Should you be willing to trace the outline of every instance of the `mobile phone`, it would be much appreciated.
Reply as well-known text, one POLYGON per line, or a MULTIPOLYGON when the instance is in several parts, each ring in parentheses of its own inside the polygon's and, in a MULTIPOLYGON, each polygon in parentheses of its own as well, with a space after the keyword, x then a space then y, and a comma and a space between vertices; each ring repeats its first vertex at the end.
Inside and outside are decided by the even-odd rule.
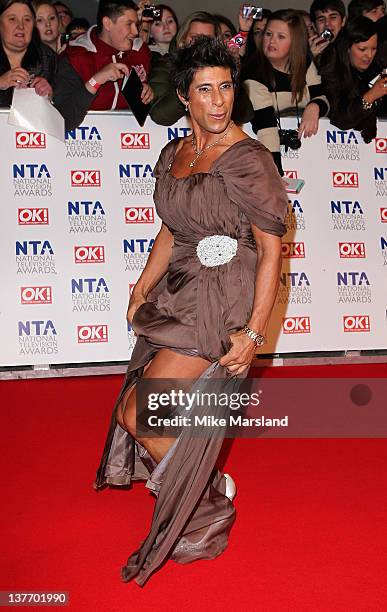
POLYGON ((161 17, 161 9, 158 8, 154 5, 149 5, 145 6, 142 12, 142 17, 147 18, 149 18, 153 20, 159 20, 161 17))
POLYGON ((244 19, 251 18, 254 20, 261 20, 263 15, 263 8, 250 5, 245 5, 242 10, 242 14, 244 19))

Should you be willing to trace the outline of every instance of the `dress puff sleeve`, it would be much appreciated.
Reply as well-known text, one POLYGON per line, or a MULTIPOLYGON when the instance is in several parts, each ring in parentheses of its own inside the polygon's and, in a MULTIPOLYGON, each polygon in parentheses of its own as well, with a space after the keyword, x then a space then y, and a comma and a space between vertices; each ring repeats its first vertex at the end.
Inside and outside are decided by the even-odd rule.
POLYGON ((169 169, 169 165, 173 160, 174 153, 176 144, 176 140, 172 140, 165 145, 161 151, 158 159, 155 165, 153 173, 156 180, 163 176, 169 169))
POLYGON ((159 157, 156 163, 153 171, 153 175, 156 180, 154 187, 153 198, 157 213, 162 219, 158 206, 159 202, 165 195, 165 182, 164 178, 166 178, 170 165, 173 160, 176 145, 176 141, 172 140, 164 146, 160 153, 159 157))
POLYGON ((234 144, 222 155, 215 162, 213 169, 223 180, 229 199, 235 203, 246 216, 250 222, 266 233, 282 236, 286 233, 287 229, 284 222, 288 204, 288 200, 284 185, 269 151, 262 144, 255 140, 248 138, 234 144))

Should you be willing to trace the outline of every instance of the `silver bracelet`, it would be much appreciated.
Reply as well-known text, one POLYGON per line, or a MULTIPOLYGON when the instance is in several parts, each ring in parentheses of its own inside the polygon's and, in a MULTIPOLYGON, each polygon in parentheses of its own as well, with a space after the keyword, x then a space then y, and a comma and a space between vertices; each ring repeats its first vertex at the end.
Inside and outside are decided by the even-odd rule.
POLYGON ((363 98, 361 98, 361 102, 363 110, 371 110, 373 107, 373 102, 368 102, 363 98))
POLYGON ((246 325, 245 325, 242 330, 249 338, 253 340, 257 347, 261 346, 266 342, 266 338, 262 335, 256 332, 251 329, 246 325))

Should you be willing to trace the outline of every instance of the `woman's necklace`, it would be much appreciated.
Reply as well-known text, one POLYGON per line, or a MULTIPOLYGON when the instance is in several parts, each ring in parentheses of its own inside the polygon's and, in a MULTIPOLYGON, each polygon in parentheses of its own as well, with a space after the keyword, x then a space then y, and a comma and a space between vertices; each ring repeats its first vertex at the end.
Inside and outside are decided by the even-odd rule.
POLYGON ((228 134, 232 127, 233 127, 234 123, 235 122, 231 121, 225 133, 217 140, 204 147, 201 151, 196 148, 196 141, 195 136, 196 135, 192 134, 192 140, 191 138, 192 146, 193 148, 196 155, 196 156, 193 160, 189 165, 190 167, 194 166, 196 162, 203 153, 216 145, 224 139, 228 134))

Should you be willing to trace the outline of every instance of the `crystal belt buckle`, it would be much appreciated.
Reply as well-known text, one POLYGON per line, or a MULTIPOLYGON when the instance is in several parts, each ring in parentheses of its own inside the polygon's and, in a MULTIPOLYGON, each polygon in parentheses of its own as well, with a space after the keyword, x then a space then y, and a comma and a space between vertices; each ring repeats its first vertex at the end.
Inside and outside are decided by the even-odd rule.
POLYGON ((237 240, 226 235, 214 235, 203 238, 198 244, 196 249, 197 255, 202 265, 208 267, 213 267, 227 263, 236 255, 238 244, 237 240))

